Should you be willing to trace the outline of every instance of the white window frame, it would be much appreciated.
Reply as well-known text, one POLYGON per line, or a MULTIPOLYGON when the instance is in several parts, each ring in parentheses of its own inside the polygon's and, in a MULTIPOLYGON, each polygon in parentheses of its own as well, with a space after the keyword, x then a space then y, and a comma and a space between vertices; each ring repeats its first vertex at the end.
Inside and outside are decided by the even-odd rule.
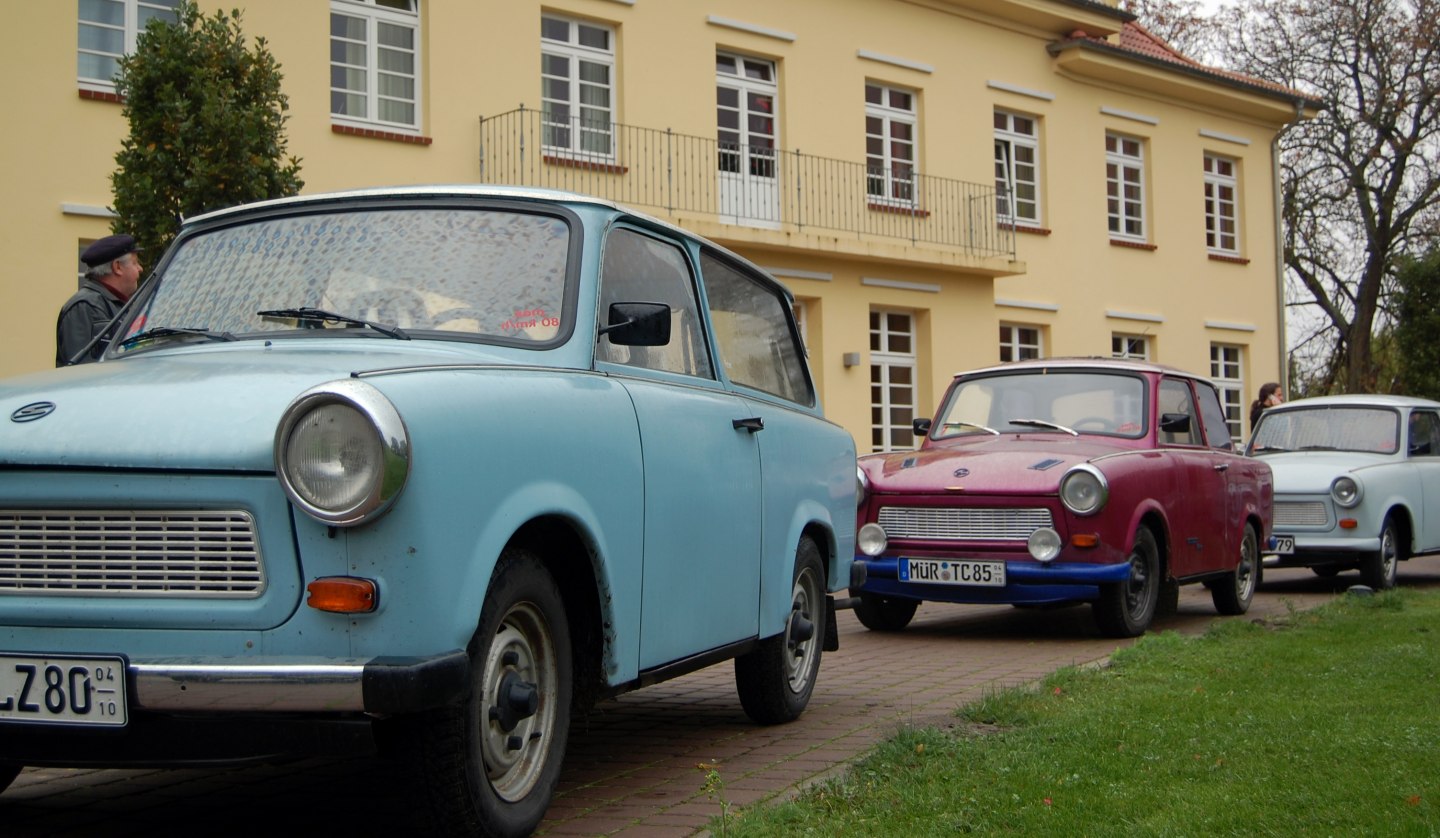
POLYGON ((1207 152, 1203 156, 1206 240, 1208 252, 1230 256, 1238 256, 1240 252, 1240 233, 1238 211, 1239 161, 1235 158, 1207 152), (1228 222, 1229 233, 1223 229, 1228 222))
POLYGON ((1002 223, 1042 226, 1042 208, 1040 192, 1040 142, 1038 132, 1039 120, 1034 116, 996 108, 994 112, 994 139, 998 217, 1002 223), (1032 178, 1022 179, 1017 171, 1016 149, 1027 150, 1031 159, 1026 164, 1032 168, 1032 178), (1034 197, 1024 202, 1032 205, 1028 213, 1021 210, 1015 196, 1021 186, 1029 186, 1034 197), (1031 130, 1027 133, 1022 129, 1027 121, 1031 130))
POLYGON ((1219 391, 1222 405, 1225 411, 1226 422, 1233 442, 1243 438, 1245 416, 1244 405, 1245 383, 1243 378, 1244 346, 1220 343, 1210 343, 1210 376, 1219 391))
POLYGON ((775 62, 731 52, 717 51, 717 166, 720 171, 739 176, 773 179, 777 177, 779 117, 778 69, 775 62), (721 103, 719 88, 734 91, 737 100, 735 106, 721 103), (735 115, 735 128, 719 126, 718 117, 721 111, 735 115), (764 112, 762 104, 769 101, 770 112, 764 112), (720 139, 726 133, 733 135, 734 140, 720 139), (755 120, 760 120, 758 129, 755 120))
POLYGON ((1150 341, 1149 336, 1115 332, 1112 336, 1111 358, 1150 361, 1150 341))
POLYGON ((913 436, 913 419, 918 413, 917 317, 911 312, 886 309, 871 309, 870 358, 872 391, 878 389, 880 400, 877 404, 872 397, 871 410, 879 413, 880 421, 871 420, 871 450, 876 453, 901 450, 890 444, 897 437, 913 436), (912 424, 899 426, 891 421, 892 412, 897 409, 908 409, 912 418, 912 424), (892 349, 892 337, 903 336, 908 339, 910 350, 906 352, 892 349), (908 369, 910 384, 893 384, 895 369, 908 369), (894 399, 898 387, 908 387, 911 393, 909 403, 894 399), (898 331, 891 328, 891 318, 901 318, 908 326, 908 331, 898 331), (877 432, 882 442, 876 445, 877 432))
POLYGON ((615 125, 616 106, 616 28, 605 24, 553 14, 543 14, 541 41, 541 92, 542 146, 546 153, 568 158, 613 163, 616 159, 615 125), (604 49, 581 44, 581 27, 606 33, 604 49), (602 67, 606 77, 603 84, 581 78, 582 63, 602 67), (566 76, 560 76, 547 72, 546 55, 567 60, 566 76), (606 93, 604 106, 583 102, 582 89, 603 89, 606 93), (545 36, 545 23, 563 23, 566 27, 566 41, 545 36), (563 81, 568 87, 568 96, 562 100, 548 94, 547 81, 563 81), (556 104, 563 105, 567 113, 563 122, 550 118, 551 107, 556 104), (593 118, 583 116, 589 111, 604 115, 593 118), (562 133, 566 141, 560 144, 555 138, 562 133), (563 130, 553 127, 563 125, 563 130))
POLYGON ((151 18, 168 16, 173 22, 178 22, 177 0, 105 0, 111 7, 118 6, 123 9, 123 20, 118 24, 109 22, 81 19, 77 8, 77 59, 76 69, 78 86, 82 89, 113 94, 116 90, 113 74, 108 80, 81 75, 79 64, 80 56, 85 55, 95 56, 117 62, 121 58, 134 52, 140 34, 151 18), (81 34, 89 29, 123 32, 123 52, 117 54, 100 49, 81 45, 81 34), (147 12, 144 23, 140 22, 142 10, 147 12))
POLYGON ((1002 363, 1011 361, 1045 357, 1045 337, 1043 327, 1035 324, 1013 323, 1000 323, 999 359, 1002 363), (1033 340, 1028 340, 1027 332, 1033 332, 1033 340))
POLYGON ((336 15, 365 21, 364 66, 335 61, 334 45, 337 40, 354 45, 362 42, 336 38, 331 23, 329 70, 331 74, 331 121, 336 124, 373 129, 377 127, 396 132, 419 134, 422 123, 422 84, 421 23, 420 0, 402 0, 410 5, 409 11, 378 5, 377 0, 330 0, 331 20, 336 15), (381 44, 379 34, 380 25, 410 30, 413 49, 381 44), (413 119, 409 121, 386 120, 379 116, 381 100, 405 103, 412 109, 413 119), (335 94, 346 96, 363 95, 366 113, 362 116, 335 112, 335 94), (381 68, 381 49, 388 52, 407 53, 411 56, 411 73, 381 68), (333 86, 336 70, 364 72, 365 90, 357 91, 333 86), (409 97, 381 94, 381 76, 409 80, 413 96, 409 97))
POLYGON ((1139 138, 1113 132, 1106 132, 1106 145, 1107 222, 1111 239, 1143 243, 1147 242, 1146 193, 1144 166, 1145 141, 1139 138), (1127 187, 1134 189, 1135 195, 1126 195, 1127 187))
POLYGON ((869 203, 906 207, 915 206, 917 199, 918 153, 918 91, 866 80, 866 192, 869 203), (908 148, 910 155, 908 161, 895 155, 897 145, 908 148), (909 139, 895 137, 897 126, 907 126, 909 131, 909 139), (869 102, 871 88, 880 93, 880 103, 869 102), (869 148, 873 139, 880 142, 880 154, 874 154, 869 148), (908 177, 897 173, 897 166, 909 166, 908 177), (870 120, 879 120, 879 134, 871 130, 870 120), (908 106, 895 104, 896 97, 908 97, 908 106))

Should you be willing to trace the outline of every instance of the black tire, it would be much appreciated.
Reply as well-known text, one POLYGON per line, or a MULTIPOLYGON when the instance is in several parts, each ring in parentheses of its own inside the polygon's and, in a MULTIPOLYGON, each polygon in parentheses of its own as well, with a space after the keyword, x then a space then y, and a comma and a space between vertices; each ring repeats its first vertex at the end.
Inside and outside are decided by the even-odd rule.
POLYGON ((867 629, 884 632, 898 632, 903 630, 912 619, 917 609, 919 601, 911 599, 884 596, 862 592, 858 595, 854 610, 858 619, 867 629))
POLYGON ((807 705, 814 688, 820 665, 825 634, 827 614, 825 574, 818 547, 809 537, 801 539, 797 549, 793 578, 791 607, 784 632, 763 640, 755 650, 736 658, 734 666, 737 690, 742 706, 749 717, 759 724, 777 724, 791 721, 799 717, 807 705))
POLYGON ((1131 575, 1128 581, 1101 585, 1100 597, 1092 606, 1094 618, 1102 634, 1109 637, 1135 637, 1145 633, 1153 619, 1162 585, 1159 551, 1155 537, 1148 527, 1142 526, 1137 530, 1134 546, 1130 555, 1131 575))
POLYGON ((23 766, 14 764, 4 763, 0 763, 0 793, 8 788, 23 770, 23 766))
POLYGON ((1342 568, 1332 565, 1324 565, 1310 568, 1316 576, 1327 579, 1336 577, 1340 572, 1342 568))
POLYGON ((1382 526, 1380 548, 1373 554, 1367 555, 1361 560, 1359 568, 1363 584, 1377 590, 1386 590, 1395 586, 1398 563, 1404 555, 1400 531, 1392 515, 1387 515, 1382 526))
POLYGON ((1262 571, 1257 537, 1253 528, 1247 524, 1242 539, 1236 569, 1223 579, 1217 580, 1210 588, 1214 605, 1218 612, 1225 615, 1241 615, 1248 610, 1259 583, 1262 571))
POLYGON ((568 737, 573 688, 571 647, 568 622, 560 593, 551 574, 531 551, 508 547, 496 565, 476 632, 468 648, 471 661, 471 692, 462 704, 413 717, 399 738, 431 818, 432 835, 524 836, 533 833, 547 811, 559 776, 568 737))

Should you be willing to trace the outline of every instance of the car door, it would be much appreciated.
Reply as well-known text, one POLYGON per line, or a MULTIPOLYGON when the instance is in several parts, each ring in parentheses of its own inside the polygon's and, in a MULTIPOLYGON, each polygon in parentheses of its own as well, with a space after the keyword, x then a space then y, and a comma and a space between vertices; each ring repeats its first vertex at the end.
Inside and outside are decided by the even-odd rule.
POLYGON ((1168 431, 1162 426, 1158 435, 1161 446, 1175 464, 1169 484, 1171 495, 1162 499, 1171 528, 1170 561, 1171 574, 1181 578, 1212 570, 1223 565, 1227 541, 1227 472, 1229 464, 1204 445, 1203 428, 1188 379, 1166 375, 1161 381, 1157 394, 1157 422, 1163 423, 1166 417, 1178 420, 1184 418, 1184 427, 1168 431))
POLYGON ((1421 501, 1415 511, 1418 520, 1413 521, 1415 550, 1425 552, 1440 549, 1440 412, 1428 409, 1416 409, 1411 412, 1407 432, 1407 455, 1409 467, 1414 469, 1420 489, 1421 501))
MULTIPOLYGON (((1207 382, 1195 381, 1193 384, 1201 422, 1213 469, 1224 476, 1224 549, 1217 558, 1227 567, 1233 562, 1238 560, 1242 527, 1247 515, 1247 505, 1259 505, 1255 472, 1258 464, 1235 453, 1235 442, 1217 389, 1207 382)), ((1256 532, 1257 539, 1267 537, 1268 533, 1256 532)))
POLYGON ((642 447, 645 502, 639 656, 641 670, 756 636, 758 628, 761 487, 759 447, 753 433, 735 423, 750 417, 741 399, 723 389, 715 375, 688 256, 674 241, 619 225, 608 232, 602 255, 600 317, 616 302, 660 302, 671 306, 671 336, 665 346, 618 346, 601 334, 596 346, 596 369, 614 375, 630 394, 638 421, 642 447))

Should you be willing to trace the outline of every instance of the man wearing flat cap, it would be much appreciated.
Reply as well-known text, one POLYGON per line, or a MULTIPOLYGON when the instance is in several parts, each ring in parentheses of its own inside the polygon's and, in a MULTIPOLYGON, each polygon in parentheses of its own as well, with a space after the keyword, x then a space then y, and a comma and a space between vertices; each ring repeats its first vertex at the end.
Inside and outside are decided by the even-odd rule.
MULTIPOLYGON (((66 366, 105 327, 137 289, 141 271, 135 239, 127 234, 106 236, 89 245, 81 254, 81 260, 88 268, 81 286, 61 308, 57 322, 57 343, 56 366, 66 366)), ((98 341, 81 357, 74 360, 79 363, 97 360, 105 349, 106 341, 98 341)))

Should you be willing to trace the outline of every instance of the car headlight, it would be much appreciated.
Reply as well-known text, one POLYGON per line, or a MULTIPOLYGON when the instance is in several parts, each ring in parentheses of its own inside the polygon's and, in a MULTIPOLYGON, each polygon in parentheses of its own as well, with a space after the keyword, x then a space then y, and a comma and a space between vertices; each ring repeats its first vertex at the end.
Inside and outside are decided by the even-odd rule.
POLYGON ((1340 476, 1332 482, 1330 490, 1334 500, 1340 507, 1351 508, 1358 505, 1363 496, 1363 490, 1360 483, 1355 479, 1349 476, 1340 476))
POLYGON ((873 557, 880 555, 888 545, 888 538, 883 528, 875 523, 867 523, 858 529, 856 542, 859 550, 866 555, 873 557))
POLYGON ((1061 480, 1059 488, 1060 499, 1066 508, 1075 515, 1086 516, 1094 514, 1103 508, 1108 499, 1108 484, 1103 474, 1093 466, 1086 464, 1080 464, 1069 470, 1061 480))
POLYGON ((286 410, 276 431, 274 450, 277 472, 287 496, 307 514, 331 526, 354 526, 374 519, 385 512, 406 483, 410 465, 408 434, 397 410, 375 387, 363 381, 348 379, 321 384, 300 395, 286 410))
POLYGON ((857 508, 863 505, 868 495, 869 487, 868 481, 862 468, 857 465, 856 476, 856 504, 857 508))

